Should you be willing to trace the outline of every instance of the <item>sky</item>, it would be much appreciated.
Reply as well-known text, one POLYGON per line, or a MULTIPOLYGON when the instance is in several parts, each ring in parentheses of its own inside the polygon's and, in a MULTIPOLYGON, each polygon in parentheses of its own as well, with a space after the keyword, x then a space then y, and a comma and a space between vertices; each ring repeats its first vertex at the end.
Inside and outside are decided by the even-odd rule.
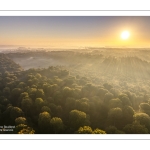
POLYGON ((0 47, 11 46, 35 47, 62 48, 72 48, 93 47, 150 47, 150 16, 0 16, 0 47), (121 33, 126 30, 130 33, 129 39, 123 40, 121 37, 121 33))

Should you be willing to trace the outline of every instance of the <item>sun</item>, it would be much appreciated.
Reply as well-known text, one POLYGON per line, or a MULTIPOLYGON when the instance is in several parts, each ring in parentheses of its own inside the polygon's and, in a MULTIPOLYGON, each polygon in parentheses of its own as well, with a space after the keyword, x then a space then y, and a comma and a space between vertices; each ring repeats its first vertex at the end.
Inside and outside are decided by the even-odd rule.
POLYGON ((128 39, 130 35, 129 31, 124 31, 121 33, 121 37, 123 40, 127 40, 128 39))

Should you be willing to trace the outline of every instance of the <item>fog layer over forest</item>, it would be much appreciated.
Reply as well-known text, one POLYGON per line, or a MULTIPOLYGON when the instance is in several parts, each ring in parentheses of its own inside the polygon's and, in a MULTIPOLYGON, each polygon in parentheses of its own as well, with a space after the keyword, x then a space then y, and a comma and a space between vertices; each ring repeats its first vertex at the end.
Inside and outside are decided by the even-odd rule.
POLYGON ((94 82, 92 83, 98 84, 108 82, 114 86, 120 88, 120 84, 123 88, 128 89, 128 85, 130 88, 134 87, 138 89, 140 93, 141 86, 149 91, 149 87, 150 63, 150 50, 136 49, 111 48, 109 49, 102 49, 90 50, 90 49, 79 51, 56 51, 44 52, 42 51, 36 52, 12 53, 7 55, 18 64, 25 70, 32 68, 45 68, 51 66, 61 66, 67 69, 74 75, 79 75, 89 77, 94 82))
POLYGON ((150 133, 150 50, 146 49, 128 48, 90 48, 92 49, 57 51, 33 51, 13 52, 2 54, 0 54, 0 67, 1 71, 0 78, 0 126, 8 125, 15 126, 14 132, 1 132, 4 133, 31 133, 29 134, 37 133, 52 134, 56 133, 71 134, 82 134, 86 133, 93 134, 143 134, 150 133))

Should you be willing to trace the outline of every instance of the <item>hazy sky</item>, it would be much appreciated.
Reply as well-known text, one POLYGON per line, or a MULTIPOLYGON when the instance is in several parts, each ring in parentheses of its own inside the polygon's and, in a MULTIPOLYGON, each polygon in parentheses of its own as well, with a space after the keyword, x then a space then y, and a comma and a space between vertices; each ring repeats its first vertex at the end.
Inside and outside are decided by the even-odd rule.
POLYGON ((64 48, 69 47, 89 47, 113 46, 118 47, 122 46, 129 47, 150 47, 150 17, 143 16, 139 17, 138 16, 134 17, 130 16, 129 17, 121 16, 122 17, 114 16, 55 16, 0 16, 0 45, 16 45, 28 47, 60 47, 64 48), (121 39, 120 35, 124 30, 128 30, 130 33, 130 37, 126 40, 121 39))

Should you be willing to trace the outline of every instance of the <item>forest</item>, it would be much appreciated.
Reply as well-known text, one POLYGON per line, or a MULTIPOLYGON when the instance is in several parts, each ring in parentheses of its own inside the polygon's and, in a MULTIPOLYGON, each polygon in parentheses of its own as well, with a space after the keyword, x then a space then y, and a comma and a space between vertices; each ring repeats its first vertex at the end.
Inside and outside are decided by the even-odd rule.
POLYGON ((0 53, 0 134, 149 134, 150 132, 150 52, 148 49, 128 48, 89 48, 81 50, 45 51, 31 51, 0 53))

